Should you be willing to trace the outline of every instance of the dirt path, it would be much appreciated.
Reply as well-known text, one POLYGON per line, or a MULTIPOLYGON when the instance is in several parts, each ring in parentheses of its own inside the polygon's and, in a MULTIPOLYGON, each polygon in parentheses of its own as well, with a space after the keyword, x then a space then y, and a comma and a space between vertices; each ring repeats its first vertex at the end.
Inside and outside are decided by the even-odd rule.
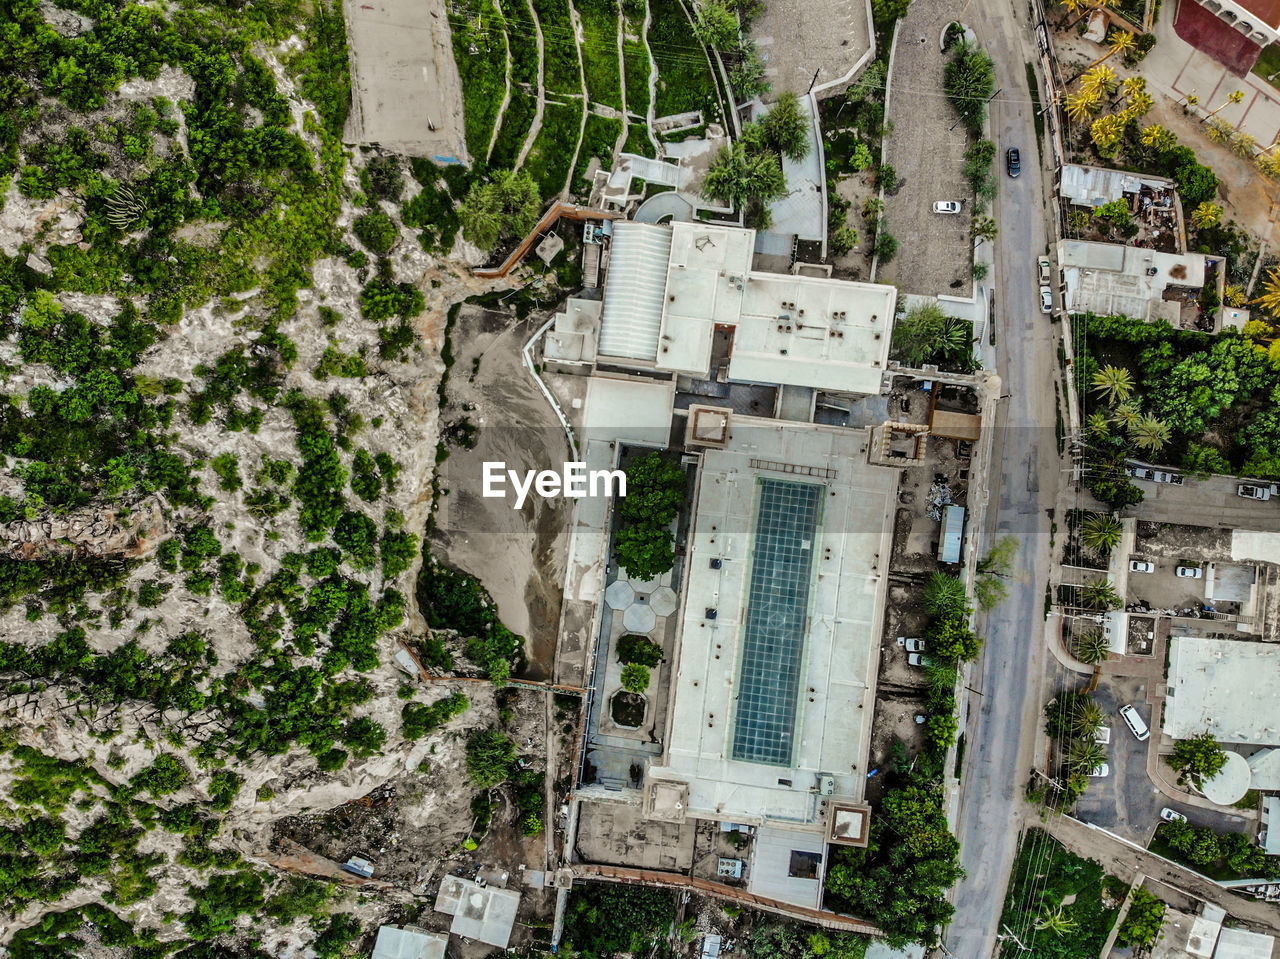
POLYGON ((516 169, 523 167, 529 152, 540 130, 545 107, 545 54, 543 34, 537 12, 530 0, 524 0, 533 24, 538 54, 537 95, 535 114, 524 143, 515 164, 516 169))
POLYGON ((623 125, 619 137, 615 143, 613 152, 614 158, 621 153, 627 139, 630 122, 630 111, 627 97, 626 76, 626 67, 624 51, 624 37, 626 24, 621 5, 619 3, 617 15, 616 42, 616 54, 618 59, 620 88, 623 107, 622 114, 623 125))
POLYGON ((580 17, 571 0, 568 0, 570 19, 575 38, 575 48, 578 64, 581 96, 584 109, 581 118, 579 131, 573 157, 570 163, 566 180, 560 192, 561 197, 568 195, 585 133, 586 121, 592 107, 585 81, 585 69, 582 51, 585 39, 580 17))
POLYGON ((644 47, 649 63, 648 85, 649 89, 649 99, 646 117, 646 132, 655 150, 655 155, 660 158, 665 155, 662 146, 653 133, 656 116, 657 79, 658 75, 657 66, 647 39, 652 17, 649 1, 645 0, 645 14, 642 26, 640 40, 644 47))
POLYGON ((494 5, 503 20, 504 47, 506 54, 504 96, 495 120, 488 145, 484 155, 487 163, 499 133, 505 113, 511 97, 512 76, 513 64, 510 48, 510 40, 506 27, 506 17, 501 5, 501 0, 494 0, 494 5))

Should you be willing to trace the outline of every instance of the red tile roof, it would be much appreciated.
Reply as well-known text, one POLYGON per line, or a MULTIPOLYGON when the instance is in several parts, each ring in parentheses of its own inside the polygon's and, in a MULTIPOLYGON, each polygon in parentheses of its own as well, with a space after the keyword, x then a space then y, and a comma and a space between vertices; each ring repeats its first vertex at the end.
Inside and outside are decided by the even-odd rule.
MULTIPOLYGON (((1246 76, 1260 55, 1262 48, 1193 0, 1183 0, 1179 5, 1175 29, 1178 36, 1195 48, 1221 63, 1238 76, 1246 76)), ((1255 4, 1280 6, 1280 0, 1250 0, 1255 4)))

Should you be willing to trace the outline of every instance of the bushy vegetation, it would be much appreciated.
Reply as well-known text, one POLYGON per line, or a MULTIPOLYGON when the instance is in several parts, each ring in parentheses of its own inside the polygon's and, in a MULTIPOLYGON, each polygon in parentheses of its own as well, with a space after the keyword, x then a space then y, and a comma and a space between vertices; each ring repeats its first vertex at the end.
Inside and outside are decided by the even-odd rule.
POLYGON ((603 169, 612 169, 615 144, 623 130, 623 121, 619 119, 603 117, 590 113, 586 119, 586 123, 573 175, 573 188, 575 192, 585 195, 590 192, 591 184, 586 177, 586 171, 592 158, 598 158, 603 169))
POLYGON ((1248 834, 1236 832, 1218 833, 1208 826, 1198 826, 1187 823, 1161 823, 1150 845, 1152 851, 1187 865, 1199 872, 1219 880, 1249 878, 1280 879, 1280 863, 1273 857, 1268 857, 1262 849, 1255 845, 1248 834))
POLYGON ((936 303, 927 303, 914 307, 895 319, 891 344, 892 355, 908 366, 918 368, 925 364, 937 364, 941 369, 962 372, 971 372, 978 364, 973 352, 973 331, 972 322, 947 315, 936 303))
POLYGON ((1013 938, 1030 946, 1030 951, 1022 954, 1038 959, 1091 959, 1099 954, 1115 921, 1126 887, 1121 881, 1107 874, 1097 862, 1077 857, 1042 830, 1033 827, 1025 833, 1013 869, 1001 921, 1011 938, 1006 941, 1002 955, 1008 957, 1019 954, 1013 938))
POLYGON ((973 134, 980 134, 987 114, 987 101, 995 91, 994 65, 990 57, 975 44, 961 42, 952 49, 951 56, 944 69, 944 87, 946 94, 966 128, 973 134))
POLYGON ((582 25, 583 37, 581 51, 589 100, 619 110, 623 109, 619 59, 617 51, 618 5, 614 0, 576 0, 575 5, 582 25))
POLYGON ((506 92, 506 62, 508 54, 508 30, 506 22, 491 0, 468 0, 452 8, 456 15, 450 22, 455 61, 458 67, 463 90, 465 131, 467 148, 472 157, 483 162, 487 157, 501 103, 506 92))
POLYGON ((648 580, 670 571, 674 563, 674 538, 670 528, 685 501, 685 472, 677 463, 655 450, 634 460, 627 466, 627 495, 615 501, 620 520, 614 544, 614 554, 619 564, 635 579, 648 580))
POLYGON ((608 956, 620 952, 639 954, 665 940, 670 933, 675 911, 674 895, 667 891, 636 886, 593 883, 577 883, 571 892, 565 916, 564 941, 576 951, 592 956, 608 956))
POLYGON ((418 582, 417 597, 422 614, 433 629, 451 629, 468 638, 467 653, 492 678, 503 681, 523 663, 523 638, 513 633, 501 623, 492 599, 474 576, 443 566, 433 558, 426 556, 418 582))
POLYGON ((656 86, 655 116, 659 117, 699 110, 705 122, 717 122, 722 118, 716 85, 706 53, 694 32, 681 0, 649 0, 650 22, 647 41, 659 74, 656 86))
POLYGON ((617 657, 624 664, 639 664, 646 667, 656 667, 662 661, 663 653, 661 645, 644 636, 633 634, 626 634, 619 639, 617 646, 617 657))

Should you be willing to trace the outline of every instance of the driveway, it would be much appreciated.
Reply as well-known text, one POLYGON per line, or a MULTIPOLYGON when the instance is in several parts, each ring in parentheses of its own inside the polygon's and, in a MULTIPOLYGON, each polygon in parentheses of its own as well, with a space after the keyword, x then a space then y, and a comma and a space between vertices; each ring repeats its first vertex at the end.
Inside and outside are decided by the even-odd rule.
POLYGON ((1267 531, 1280 531, 1280 496, 1264 503, 1248 500, 1237 495, 1238 478, 1229 476, 1216 476, 1201 480, 1187 477, 1182 485, 1161 484, 1139 480, 1135 483, 1144 493, 1144 502, 1123 511, 1122 515, 1163 523, 1185 523, 1192 517, 1197 525, 1267 531))
POLYGON ((1087 791, 1077 804, 1076 817, 1144 846, 1158 823, 1158 812, 1167 803, 1147 775, 1147 741, 1139 741, 1126 726, 1118 711, 1124 705, 1132 703, 1150 728, 1152 708, 1146 703, 1147 683, 1142 679, 1117 677, 1102 681, 1093 695, 1106 716, 1105 723, 1111 728, 1110 743, 1105 747, 1111 774, 1105 777, 1091 777, 1087 791))
MULTIPOLYGON (((972 288, 971 192, 963 175, 963 155, 968 145, 968 133, 956 121, 956 115, 943 91, 943 71, 947 59, 938 46, 943 27, 962 12, 961 2, 914 3, 898 26, 889 99, 885 114, 895 125, 886 138, 886 159, 896 170, 901 185, 895 196, 886 196, 884 219, 887 230, 899 240, 897 258, 878 267, 877 281, 896 284, 904 292, 929 295, 948 294, 968 297, 972 288), (933 214, 932 203, 938 200, 965 200, 964 208, 959 215, 933 214)), ((1003 10, 1005 0, 997 0, 995 5, 1003 10)))

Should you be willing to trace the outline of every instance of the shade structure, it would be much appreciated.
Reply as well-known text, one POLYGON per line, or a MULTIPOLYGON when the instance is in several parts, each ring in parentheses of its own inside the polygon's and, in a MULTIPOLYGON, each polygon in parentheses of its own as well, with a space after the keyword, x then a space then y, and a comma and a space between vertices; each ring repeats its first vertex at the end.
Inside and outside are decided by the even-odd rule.
POLYGON ((673 614, 677 607, 677 599, 674 590, 667 586, 662 586, 653 592, 648 601, 656 616, 668 616, 673 614))
POLYGON ((605 600, 610 607, 616 610, 624 610, 635 601, 635 591, 627 581, 619 579, 609 585, 605 591, 605 600))
POLYGON ((628 606, 623 615, 623 625, 630 633, 647 634, 656 627, 656 615, 652 607, 647 604, 637 602, 628 606))

